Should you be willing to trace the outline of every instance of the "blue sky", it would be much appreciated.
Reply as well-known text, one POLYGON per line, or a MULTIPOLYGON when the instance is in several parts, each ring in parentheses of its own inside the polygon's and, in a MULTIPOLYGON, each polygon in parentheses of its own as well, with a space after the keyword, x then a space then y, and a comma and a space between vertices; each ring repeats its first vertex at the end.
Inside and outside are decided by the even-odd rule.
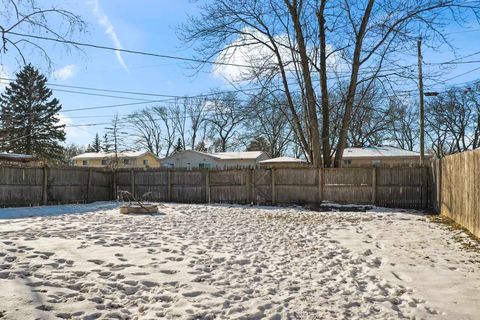
MULTIPOLYGON (((59 84, 176 95, 192 95, 208 92, 214 88, 230 88, 224 80, 209 72, 212 68, 207 68, 196 75, 186 64, 178 61, 128 54, 119 55, 114 52, 86 48, 84 52, 66 51, 60 45, 44 42, 55 63, 54 68, 49 75, 50 82, 59 84)), ((194 53, 179 41, 174 28, 187 20, 187 13, 194 14, 198 11, 198 2, 185 0, 134 0, 97 0, 59 1, 49 0, 44 3, 50 2, 80 15, 88 23, 88 33, 75 37, 79 41, 110 46, 120 45, 127 49, 191 57, 194 53)), ((143 106, 93 110, 93 111, 68 112, 69 109, 133 102, 129 100, 76 94, 56 91, 54 95, 62 101, 64 111, 63 115, 66 122, 75 125, 110 121, 110 117, 116 113, 126 114, 143 106)), ((467 55, 480 50, 480 25, 472 23, 468 25, 472 31, 460 32, 458 26, 452 26, 448 28, 453 45, 457 48, 457 56, 467 55)), ((90 142, 96 132, 102 133, 104 126, 71 128, 67 130, 67 141, 85 145, 90 142)), ((439 62, 455 58, 450 48, 424 48, 424 62, 439 62)), ((480 63, 459 66, 454 69, 442 70, 440 79, 447 79, 478 67, 480 63)), ((11 76, 19 66, 10 58, 0 56, 0 63, 4 65, 4 74, 11 76)), ((454 79, 448 83, 455 84, 479 78, 480 70, 454 79)), ((480 54, 467 60, 480 60, 480 54)), ((415 88, 415 84, 406 84, 411 89, 415 88)), ((41 63, 33 58, 31 62, 35 64, 41 63)), ((443 89, 437 85, 430 89, 443 89)), ((146 99, 156 99, 151 97, 138 97, 146 99)), ((412 57, 412 62, 416 61, 416 57, 412 57)), ((426 66, 427 73, 431 68, 426 66)))

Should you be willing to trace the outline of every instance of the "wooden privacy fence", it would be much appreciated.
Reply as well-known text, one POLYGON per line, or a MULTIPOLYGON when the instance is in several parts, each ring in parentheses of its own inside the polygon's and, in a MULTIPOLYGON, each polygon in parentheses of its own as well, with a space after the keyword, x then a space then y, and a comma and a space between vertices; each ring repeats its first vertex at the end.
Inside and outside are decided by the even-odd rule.
POLYGON ((480 149, 465 152, 447 156, 441 159, 436 160, 433 164, 434 180, 433 178, 435 194, 434 205, 437 212, 451 218, 466 228, 476 236, 480 238, 480 149))
POLYGON ((0 206, 24 206, 44 204, 54 204, 88 202, 107 200, 112 199, 112 172, 99 169, 80 168, 65 167, 67 168, 29 167, 0 167, 0 206))
POLYGON ((128 170, 122 169, 117 172, 115 189, 128 191, 138 198, 147 193, 149 199, 161 201, 204 203, 228 203, 283 204, 310 204, 328 201, 340 203, 371 204, 394 207, 429 208, 432 204, 432 175, 429 167, 382 168, 354 168, 328 169, 306 168, 248 169, 222 170, 198 170, 180 171, 160 169, 147 170, 133 169, 128 170))
POLYGON ((88 202, 114 199, 119 190, 130 191, 137 199, 146 194, 149 200, 188 203, 226 203, 285 204, 316 204, 322 202, 332 202, 358 204, 374 204, 382 206, 417 208, 427 208, 432 204, 431 197, 432 186, 430 169, 426 167, 388 168, 357 168, 323 169, 305 167, 295 168, 212 170, 199 169, 195 170, 144 169, 120 169, 114 172, 99 168, 83 168, 79 167, 61 168, 34 168, 0 167, 0 206, 34 205, 38 204, 88 202))

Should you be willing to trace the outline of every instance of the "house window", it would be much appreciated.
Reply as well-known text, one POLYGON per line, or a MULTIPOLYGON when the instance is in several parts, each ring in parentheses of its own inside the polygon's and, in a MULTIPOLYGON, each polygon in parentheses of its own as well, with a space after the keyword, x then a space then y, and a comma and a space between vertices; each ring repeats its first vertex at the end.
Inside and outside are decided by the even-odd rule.
POLYGON ((199 163, 199 168, 211 168, 211 164, 209 163, 199 163))
POLYGON ((105 166, 108 165, 108 160, 104 160, 106 159, 102 160, 101 164, 105 166))
POLYGON ((148 165, 149 163, 148 159, 144 159, 143 161, 143 165, 148 165))
POLYGON ((348 159, 350 160, 343 160, 343 164, 346 165, 351 165, 352 161, 353 160, 348 159))
POLYGON ((372 160, 372 164, 373 166, 377 166, 380 165, 381 161, 379 160, 372 160))
POLYGON ((129 165, 130 164, 130 160, 128 159, 124 159, 123 161, 124 165, 129 165))
POLYGON ((192 169, 191 163, 189 161, 187 164, 187 169, 190 170, 192 169))
POLYGON ((83 162, 83 166, 87 166, 88 164, 88 160, 83 160, 82 164, 83 162))

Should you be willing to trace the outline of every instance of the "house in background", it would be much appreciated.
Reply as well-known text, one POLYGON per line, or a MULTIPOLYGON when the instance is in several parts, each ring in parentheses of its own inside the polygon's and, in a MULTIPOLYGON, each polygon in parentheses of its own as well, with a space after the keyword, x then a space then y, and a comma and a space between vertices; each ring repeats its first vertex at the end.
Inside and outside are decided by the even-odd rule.
POLYGON ((184 169, 203 168, 228 169, 231 168, 254 168, 258 165, 260 161, 265 160, 269 158, 265 152, 261 151, 231 152, 207 153, 191 150, 186 150, 174 154, 161 160, 161 166, 168 168, 180 168, 184 169))
POLYGON ((0 153, 0 164, 9 165, 21 165, 34 166, 43 164, 44 163, 35 157, 36 156, 31 155, 12 153, 0 153))
MULTIPOLYGON (((354 148, 347 148, 344 150, 342 167, 361 167, 384 166, 403 166, 416 165, 420 163, 420 153, 389 146, 380 146, 376 147, 354 148)), ((427 160, 433 157, 429 154, 425 154, 425 159, 427 160)))
POLYGON ((278 158, 274 158, 260 161, 259 163, 261 168, 285 168, 300 167, 304 167, 308 166, 308 164, 306 160, 296 158, 288 157, 276 157, 278 158))
MULTIPOLYGON (((155 168, 160 167, 160 160, 151 151, 136 151, 132 152, 121 152, 117 154, 118 160, 118 168, 155 168)), ((110 167, 115 157, 115 153, 84 153, 76 156, 71 159, 74 166, 95 167, 110 167)))

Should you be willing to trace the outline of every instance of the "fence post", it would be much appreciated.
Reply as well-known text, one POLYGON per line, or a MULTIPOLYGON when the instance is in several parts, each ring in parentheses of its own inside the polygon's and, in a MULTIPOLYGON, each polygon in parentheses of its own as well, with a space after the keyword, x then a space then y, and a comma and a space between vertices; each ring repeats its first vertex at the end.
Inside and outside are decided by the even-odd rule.
POLYGON ((317 170, 318 194, 318 205, 320 206, 323 201, 323 188, 322 183, 323 185, 322 172, 323 172, 321 167, 317 170))
POLYGON ((112 199, 115 200, 116 200, 117 195, 116 192, 117 194, 116 175, 116 171, 114 168, 112 171, 112 199))
POLYGON ((438 205, 437 203, 438 209, 438 214, 441 214, 442 212, 442 200, 443 180, 443 158, 440 158, 438 167, 439 166, 437 182, 439 189, 438 188, 439 191, 437 197, 438 205))
POLYGON ((87 183, 86 200, 88 204, 90 201, 90 196, 92 180, 92 168, 89 168, 88 173, 87 183))
POLYGON ((246 184, 246 202, 247 204, 251 203, 251 169, 247 168, 249 169, 245 169, 246 179, 245 178, 246 184))
POLYGON ((271 179, 272 197, 272 205, 276 205, 276 189, 275 182, 276 184, 275 168, 272 168, 271 171, 271 179))
POLYGON ((210 180, 210 169, 207 169, 206 174, 206 201, 207 203, 211 203, 211 197, 210 180))
POLYGON ((48 170, 47 166, 44 166, 43 169, 43 175, 42 194, 42 201, 43 205, 47 205, 48 201, 48 170))
POLYGON ((130 174, 131 185, 130 187, 132 196, 135 197, 135 175, 134 168, 132 168, 130 174))
POLYGON ((377 172, 376 167, 373 167, 372 170, 372 204, 375 205, 376 205, 377 201, 377 172))
POLYGON ((172 200, 172 172, 173 171, 169 170, 167 172, 167 193, 168 201, 171 202, 172 200))

